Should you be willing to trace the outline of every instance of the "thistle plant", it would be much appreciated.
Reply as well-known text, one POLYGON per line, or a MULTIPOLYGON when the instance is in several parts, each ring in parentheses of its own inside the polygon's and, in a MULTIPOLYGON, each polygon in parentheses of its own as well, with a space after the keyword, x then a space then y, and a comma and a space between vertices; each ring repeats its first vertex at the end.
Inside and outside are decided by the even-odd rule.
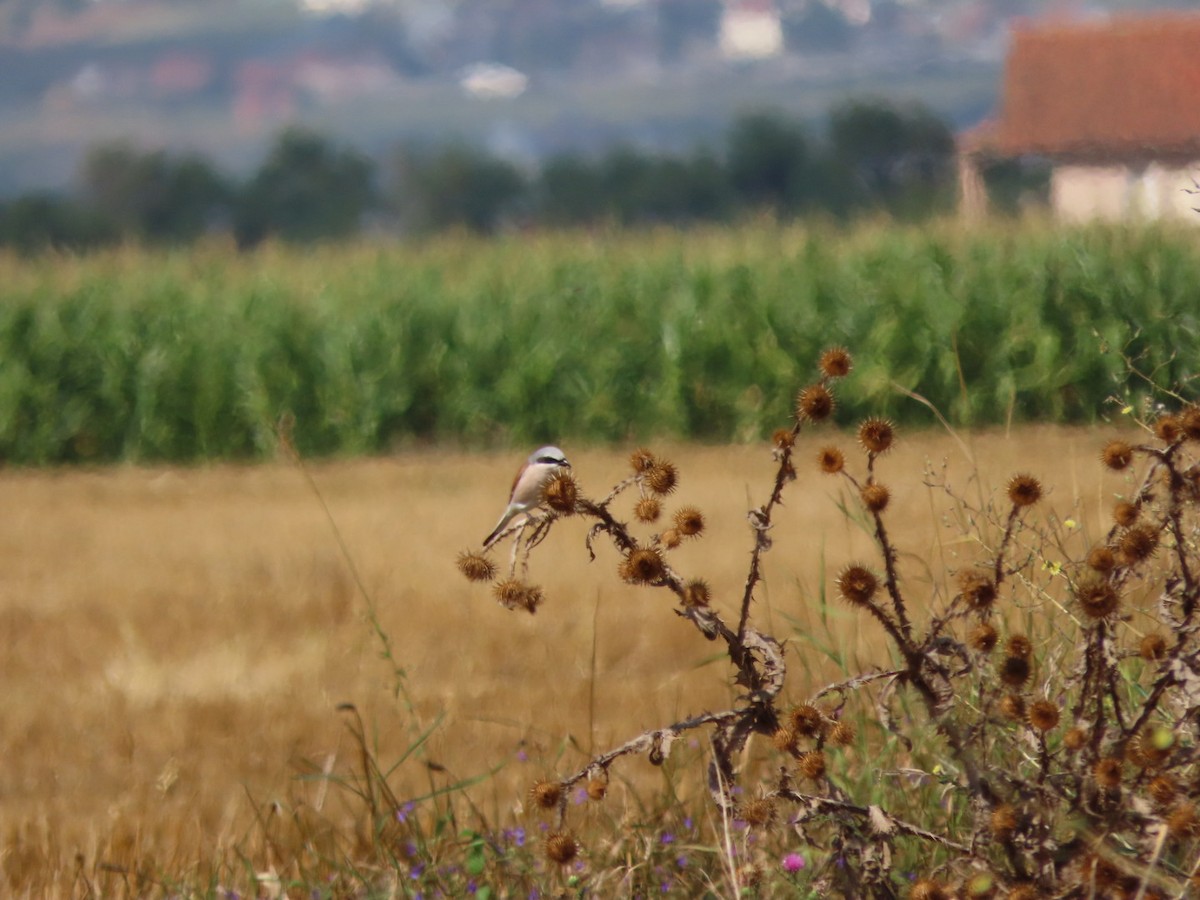
MULTIPOLYGON (((756 625, 755 614, 777 509, 798 475, 797 437, 835 416, 837 381, 851 374, 851 355, 837 347, 820 355, 817 380, 798 391, 793 420, 773 435, 774 474, 762 503, 749 511, 750 556, 734 620, 719 613, 703 574, 680 571, 672 550, 705 534, 705 515, 693 506, 671 507, 681 479, 677 466, 646 449, 631 454, 630 473, 600 500, 589 499, 568 474, 547 487, 544 514, 509 526, 512 547, 506 568, 485 555, 464 553, 458 563, 467 578, 491 582, 495 598, 506 607, 536 611, 544 596, 528 579, 532 555, 553 525, 570 515, 589 523, 584 547, 594 562, 599 541, 615 548, 620 580, 666 594, 673 612, 722 647, 738 694, 733 704, 640 733, 531 790, 530 803, 556 819, 544 850, 551 861, 569 862, 580 849, 568 822, 568 794, 583 785, 590 801, 602 803, 613 766, 638 754, 661 766, 684 733, 707 731, 706 787, 721 821, 788 834, 815 861, 803 877, 821 895, 885 897, 1182 897, 1200 888, 1200 615, 1200 460, 1200 406, 1178 401, 1176 410, 1154 409, 1138 419, 1139 434, 1111 439, 1097 454, 1113 480, 1112 525, 1093 543, 1044 510, 1049 491, 1033 473, 1012 473, 998 496, 971 501, 931 466, 922 477, 929 489, 951 499, 969 554, 929 584, 904 575, 904 523, 890 522, 888 457, 899 436, 888 419, 869 416, 854 428, 854 448, 830 440, 810 462, 811 478, 833 478, 856 505, 848 510, 868 531, 873 551, 832 574, 835 595, 885 640, 887 655, 825 687, 788 686, 806 693, 799 702, 784 701, 788 673, 783 643, 756 625), (939 794, 935 804, 922 792, 883 794, 837 773, 833 754, 863 747, 939 794), (740 765, 753 735, 763 737, 772 763, 755 785, 737 783, 753 768, 740 765)), ((755 885, 754 871, 735 865, 729 852, 728 875, 738 890, 755 885)))

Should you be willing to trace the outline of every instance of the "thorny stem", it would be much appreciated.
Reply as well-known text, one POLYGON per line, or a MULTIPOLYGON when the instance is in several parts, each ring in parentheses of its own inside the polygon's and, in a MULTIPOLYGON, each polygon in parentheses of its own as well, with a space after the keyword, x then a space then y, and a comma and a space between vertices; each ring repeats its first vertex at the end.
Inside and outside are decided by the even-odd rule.
MULTIPOLYGON (((742 599, 737 632, 737 641, 740 645, 746 630, 754 590, 761 577, 760 559, 763 552, 771 545, 766 533, 771 525, 771 517, 775 506, 780 503, 784 486, 794 475, 794 469, 791 463, 793 443, 789 442, 779 452, 779 464, 776 473, 772 492, 767 502, 755 512, 759 517, 756 525, 755 542, 742 599)), ((797 419, 790 431, 793 441, 800 431, 802 423, 797 419)))

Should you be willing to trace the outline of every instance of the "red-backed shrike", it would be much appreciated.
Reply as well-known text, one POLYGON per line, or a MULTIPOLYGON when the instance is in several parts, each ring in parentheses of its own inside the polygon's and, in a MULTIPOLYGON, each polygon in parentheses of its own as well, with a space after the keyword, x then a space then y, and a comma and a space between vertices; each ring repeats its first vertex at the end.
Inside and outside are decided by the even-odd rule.
POLYGON ((518 471, 514 480, 508 504, 498 523, 483 543, 485 550, 514 517, 537 507, 542 503, 544 489, 554 475, 562 468, 569 468, 570 464, 561 450, 553 446, 545 446, 534 452, 518 471))

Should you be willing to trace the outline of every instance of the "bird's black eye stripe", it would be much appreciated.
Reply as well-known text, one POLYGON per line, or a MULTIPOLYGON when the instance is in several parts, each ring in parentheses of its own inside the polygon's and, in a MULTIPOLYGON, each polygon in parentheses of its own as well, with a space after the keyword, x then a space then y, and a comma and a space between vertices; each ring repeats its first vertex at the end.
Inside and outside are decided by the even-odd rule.
POLYGON ((566 464, 566 459, 559 459, 549 456, 542 456, 537 459, 537 463, 561 465, 566 464))

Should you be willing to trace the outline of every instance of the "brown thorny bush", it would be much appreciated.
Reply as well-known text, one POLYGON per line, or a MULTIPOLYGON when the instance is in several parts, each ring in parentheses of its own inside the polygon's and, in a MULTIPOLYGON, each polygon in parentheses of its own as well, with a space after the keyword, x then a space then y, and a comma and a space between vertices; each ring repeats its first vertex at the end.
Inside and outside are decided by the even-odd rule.
POLYGON ((1200 406, 1183 403, 1139 420, 1146 440, 1113 439, 1102 449, 1099 462, 1133 480, 1104 539, 1071 555, 1060 528, 1036 521, 1043 485, 1029 474, 1010 478, 1004 499, 971 506, 930 470, 926 482, 950 493, 987 556, 950 574, 951 591, 921 619, 897 567, 899 550, 887 521, 888 490, 880 478, 880 463, 896 438, 891 422, 869 418, 856 429, 866 469, 855 475, 841 451, 831 446, 819 452, 816 468, 845 482, 861 502, 879 558, 845 567, 836 577, 837 594, 887 635, 893 663, 831 684, 790 709, 781 700, 787 670, 781 643, 752 625, 751 612, 777 507, 796 474, 797 435, 834 413, 833 383, 852 369, 849 353, 837 347, 820 356, 820 380, 798 392, 794 422, 774 435, 775 476, 766 502, 748 512, 754 543, 736 622, 727 622, 711 605, 707 583, 675 571, 669 551, 705 529, 701 511, 684 506, 656 533, 642 540, 613 512, 617 500, 635 492, 634 519, 652 524, 679 480, 675 466, 644 449, 632 453, 632 473, 599 502, 585 497, 569 474, 558 474, 545 490, 545 512, 507 528, 515 537, 507 572, 475 551, 461 554, 458 567, 472 580, 491 581, 499 603, 535 612, 543 594, 527 580, 530 553, 563 516, 588 518, 587 551, 602 537, 616 546, 622 580, 671 593, 675 611, 709 640, 723 643, 740 693, 737 704, 643 733, 595 757, 572 775, 535 785, 530 800, 557 815, 557 829, 544 848, 552 861, 572 860, 578 847, 566 823, 568 793, 581 784, 593 800, 603 798, 610 768, 622 757, 641 754, 660 765, 682 733, 709 729, 708 791, 721 814, 764 826, 786 820, 825 861, 811 874, 816 891, 870 897, 1181 897, 1200 889, 1200 779, 1195 764, 1200 754, 1200 461, 1200 406), (894 810, 851 796, 826 774, 826 748, 853 743, 855 731, 842 714, 858 693, 871 696, 878 723, 904 748, 933 743, 943 788, 963 812, 947 818, 945 801, 894 810), (779 754, 778 774, 754 800, 738 800, 735 759, 753 734, 765 735, 779 754), (899 842, 914 842, 930 869, 905 889, 891 865, 899 842), (1067 637, 1051 645, 1048 634, 1019 634, 1007 627, 1004 605, 1019 606, 1067 637), (1051 549, 1068 561, 1048 563, 1051 549), (1069 586, 1055 597, 1051 581, 1069 586))

